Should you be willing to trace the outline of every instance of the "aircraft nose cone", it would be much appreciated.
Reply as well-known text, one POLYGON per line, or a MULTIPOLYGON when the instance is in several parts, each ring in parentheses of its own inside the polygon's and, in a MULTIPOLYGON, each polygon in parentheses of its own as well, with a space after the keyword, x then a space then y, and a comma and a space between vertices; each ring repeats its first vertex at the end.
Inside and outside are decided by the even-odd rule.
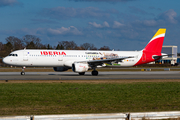
POLYGON ((2 62, 3 60, 3 63, 7 64, 8 62, 6 57, 4 58, 3 58, 2 62))

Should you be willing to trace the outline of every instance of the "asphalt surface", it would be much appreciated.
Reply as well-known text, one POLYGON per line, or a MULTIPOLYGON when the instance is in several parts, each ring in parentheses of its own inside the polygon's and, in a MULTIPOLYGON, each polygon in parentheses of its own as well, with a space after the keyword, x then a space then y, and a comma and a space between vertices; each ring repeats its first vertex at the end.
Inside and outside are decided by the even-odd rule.
POLYGON ((143 80, 150 79, 180 79, 180 71, 145 71, 131 72, 113 71, 111 72, 99 72, 99 75, 97 76, 93 76, 92 77, 91 72, 86 72, 85 75, 80 76, 78 73, 70 72, 26 72, 26 75, 20 75, 20 72, 0 72, 0 80, 103 80, 122 79, 139 79, 143 80))

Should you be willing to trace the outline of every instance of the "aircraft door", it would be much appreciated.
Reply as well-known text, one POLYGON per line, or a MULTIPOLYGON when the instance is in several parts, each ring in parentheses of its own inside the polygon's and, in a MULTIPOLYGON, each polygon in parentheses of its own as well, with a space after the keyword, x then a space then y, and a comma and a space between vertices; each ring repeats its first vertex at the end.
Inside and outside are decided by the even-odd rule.
POLYGON ((59 55, 58 57, 58 61, 63 61, 63 55, 59 55))
POLYGON ((28 53, 25 49, 23 52, 23 61, 28 61, 28 53))
POLYGON ((146 55, 147 54, 143 53, 142 60, 142 62, 146 62, 146 55))

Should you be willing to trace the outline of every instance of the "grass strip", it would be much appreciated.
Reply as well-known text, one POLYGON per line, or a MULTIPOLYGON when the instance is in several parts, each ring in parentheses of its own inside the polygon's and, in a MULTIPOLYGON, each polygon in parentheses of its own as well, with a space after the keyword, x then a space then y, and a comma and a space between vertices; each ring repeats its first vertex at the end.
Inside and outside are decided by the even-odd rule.
POLYGON ((70 83, 66 82, 54 83, 9 83, 0 83, 0 115, 30 115, 53 114, 69 114, 92 113, 106 113, 129 112, 137 112, 160 111, 173 111, 180 110, 180 82, 172 82, 134 83, 105 83, 70 83))

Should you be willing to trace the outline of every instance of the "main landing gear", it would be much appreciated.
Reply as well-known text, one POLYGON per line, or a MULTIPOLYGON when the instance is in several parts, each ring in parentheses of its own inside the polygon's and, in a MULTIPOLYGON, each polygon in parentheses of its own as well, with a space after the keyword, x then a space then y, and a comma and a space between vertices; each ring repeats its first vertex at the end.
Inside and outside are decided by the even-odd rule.
MULTIPOLYGON (((90 73, 94 76, 97 76, 98 75, 98 71, 96 70, 94 70, 90 73)), ((79 75, 85 75, 85 72, 80 72, 79 75)))
POLYGON ((25 69, 25 65, 24 67, 23 65, 21 75, 25 75, 25 71, 24 73, 25 69))
POLYGON ((81 73, 78 74, 80 75, 85 75, 85 72, 81 72, 81 73))
POLYGON ((97 76, 98 75, 98 71, 94 69, 91 73, 92 73, 93 76, 97 76))

